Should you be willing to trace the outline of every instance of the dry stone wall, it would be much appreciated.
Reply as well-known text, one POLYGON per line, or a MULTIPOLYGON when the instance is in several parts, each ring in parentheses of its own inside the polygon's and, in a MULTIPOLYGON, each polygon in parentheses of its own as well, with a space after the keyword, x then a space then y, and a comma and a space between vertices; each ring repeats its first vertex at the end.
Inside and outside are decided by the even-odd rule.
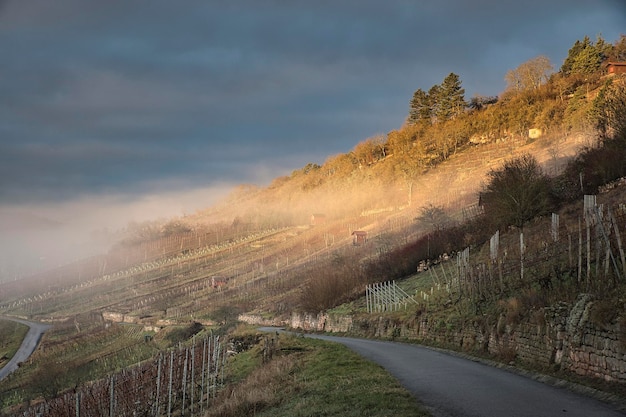
POLYGON ((408 321, 402 321, 388 316, 362 315, 354 316, 323 313, 316 315, 294 313, 289 319, 278 322, 263 323, 252 317, 245 317, 249 323, 278 325, 309 331, 320 331, 344 333, 366 337, 395 338, 429 342, 468 352, 486 352, 505 360, 515 359, 528 364, 559 368, 581 375, 594 377, 609 381, 626 382, 626 329, 620 329, 620 320, 600 326, 590 321, 590 309, 594 301, 590 295, 582 294, 574 305, 563 303, 531 312, 528 318, 512 324, 505 324, 503 318, 494 323, 477 320, 466 323, 444 323, 423 315, 408 321))

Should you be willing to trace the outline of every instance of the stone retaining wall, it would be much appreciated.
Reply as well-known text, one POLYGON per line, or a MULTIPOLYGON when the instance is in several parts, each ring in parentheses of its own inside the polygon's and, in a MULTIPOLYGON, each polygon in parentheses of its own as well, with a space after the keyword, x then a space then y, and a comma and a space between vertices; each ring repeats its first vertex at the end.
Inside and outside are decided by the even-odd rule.
POLYGON ((426 314, 405 322, 386 316, 365 315, 351 316, 322 313, 317 315, 293 313, 288 320, 264 321, 252 316, 241 316, 249 323, 264 325, 283 326, 310 331, 336 332, 368 337, 393 338, 428 341, 452 348, 469 352, 486 352, 508 361, 517 360, 528 364, 565 369, 580 375, 599 378, 609 381, 626 382, 626 335, 621 332, 619 321, 599 326, 589 320, 590 308, 594 301, 589 295, 582 294, 573 306, 563 303, 532 312, 527 319, 508 325, 502 317, 496 324, 478 320, 461 324, 450 324, 432 320, 426 314))

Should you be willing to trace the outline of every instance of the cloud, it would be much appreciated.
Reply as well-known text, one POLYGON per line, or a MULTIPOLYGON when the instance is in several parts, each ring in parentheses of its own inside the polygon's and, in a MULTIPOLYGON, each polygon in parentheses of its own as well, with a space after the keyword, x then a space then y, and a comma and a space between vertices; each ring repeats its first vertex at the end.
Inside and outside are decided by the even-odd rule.
POLYGON ((277 1, 187 1, 184 6, 167 0, 87 2, 80 0, 13 0, 0 3, 0 48, 3 52, 0 79, 0 199, 18 204, 46 204, 92 196, 155 193, 154 184, 160 184, 164 193, 181 184, 194 189, 221 183, 266 183, 270 177, 294 170, 304 161, 321 162, 329 155, 347 151, 366 138, 401 126, 413 91, 440 83, 449 72, 459 73, 467 94, 493 95, 503 91, 506 71, 539 54, 549 55, 557 69, 574 40, 599 33, 614 41, 626 24, 623 0, 493 1, 442 0, 435 2, 353 0, 343 2, 277 1))
POLYGON ((117 236, 117 232, 124 229, 133 222, 158 221, 182 217, 193 214, 201 207, 209 207, 227 195, 235 185, 226 183, 200 188, 185 188, 185 184, 154 184, 146 184, 139 194, 117 194, 113 192, 101 195, 82 196, 74 199, 49 203, 3 204, 0 208, 0 282, 9 279, 62 265, 87 257, 107 252, 113 242, 108 238, 117 236))

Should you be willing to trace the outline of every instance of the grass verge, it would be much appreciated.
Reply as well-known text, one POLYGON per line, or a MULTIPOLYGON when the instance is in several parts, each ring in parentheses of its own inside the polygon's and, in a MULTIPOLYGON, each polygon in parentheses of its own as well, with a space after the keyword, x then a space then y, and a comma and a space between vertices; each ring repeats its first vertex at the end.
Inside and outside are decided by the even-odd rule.
POLYGON ((205 417, 218 416, 296 417, 317 416, 368 416, 372 417, 391 416, 430 416, 414 398, 389 374, 381 367, 366 360, 342 345, 316 340, 286 335, 281 335, 270 343, 274 352, 271 359, 267 359, 267 339, 251 349, 234 357, 229 365, 233 381, 238 381, 222 391, 205 417))
POLYGON ((27 325, 7 320, 0 320, 0 368, 4 367, 15 354, 21 345, 21 344, 29 329, 27 325))

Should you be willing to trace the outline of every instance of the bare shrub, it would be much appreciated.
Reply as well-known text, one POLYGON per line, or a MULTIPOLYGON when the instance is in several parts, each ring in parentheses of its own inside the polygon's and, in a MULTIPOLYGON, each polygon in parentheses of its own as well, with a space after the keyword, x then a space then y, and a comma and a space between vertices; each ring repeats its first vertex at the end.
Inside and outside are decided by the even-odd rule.
POLYGON ((613 300, 598 300, 594 302, 590 308, 590 318, 591 322, 601 328, 606 329, 610 325, 615 322, 619 314, 620 310, 619 305, 613 300))
POLYGON ((515 297, 511 297, 505 301, 500 301, 500 305, 505 308, 505 323, 508 325, 514 325, 519 323, 523 314, 524 308, 523 304, 519 298, 515 297))
POLYGON ((514 346, 512 346, 507 343, 507 344, 500 348, 499 353, 498 351, 498 356, 503 362, 508 363, 514 362, 515 359, 517 355, 517 353, 514 346))
POLYGON ((351 295, 356 291, 361 291, 361 287, 365 284, 365 278, 357 265, 345 264, 335 261, 310 272, 311 276, 308 279, 305 285, 300 299, 302 308, 306 311, 316 313, 320 311, 328 309, 348 300, 351 295))
POLYGON ((550 179, 542 171, 537 161, 533 156, 527 154, 507 161, 502 168, 491 170, 488 174, 489 181, 483 188, 481 196, 486 216, 494 221, 494 226, 499 228, 512 225, 521 228, 530 220, 539 215, 549 212, 552 207, 550 179))

